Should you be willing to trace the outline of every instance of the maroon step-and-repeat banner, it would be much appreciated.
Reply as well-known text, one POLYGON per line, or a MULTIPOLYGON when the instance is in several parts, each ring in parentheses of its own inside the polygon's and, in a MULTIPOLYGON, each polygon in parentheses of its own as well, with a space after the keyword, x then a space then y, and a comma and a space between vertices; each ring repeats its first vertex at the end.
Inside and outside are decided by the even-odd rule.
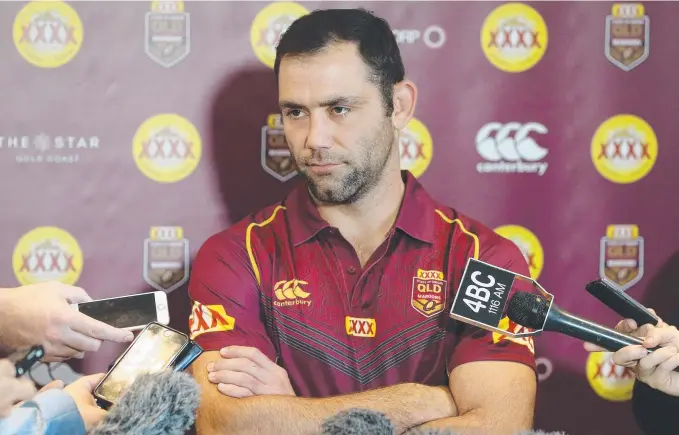
MULTIPOLYGON (((359 6, 351 2, 197 2, 189 1, 77 2, 0 2, 0 172, 3 181, 0 244, 0 288, 54 279, 86 288, 94 299, 161 289, 169 293, 173 326, 186 330, 190 306, 185 292, 192 257, 206 238, 260 207, 282 198, 297 178, 281 129, 273 71, 274 44, 292 20, 314 9, 359 6)), ((402 51, 408 77, 420 85, 417 113, 400 142, 402 165, 418 177, 436 198, 482 221, 521 247, 532 273, 564 309, 613 326, 618 318, 583 291, 587 282, 603 276, 668 319, 679 307, 679 171, 679 124, 675 123, 679 108, 678 3, 537 2, 525 3, 469 2, 378 2, 362 4, 390 22, 402 51)), ((535 341, 540 379, 536 428, 579 434, 637 434, 629 408, 634 374, 612 365, 608 353, 587 354, 577 340, 547 333, 535 341)), ((122 348, 110 345, 80 361, 34 369, 38 382, 104 370, 122 348)))

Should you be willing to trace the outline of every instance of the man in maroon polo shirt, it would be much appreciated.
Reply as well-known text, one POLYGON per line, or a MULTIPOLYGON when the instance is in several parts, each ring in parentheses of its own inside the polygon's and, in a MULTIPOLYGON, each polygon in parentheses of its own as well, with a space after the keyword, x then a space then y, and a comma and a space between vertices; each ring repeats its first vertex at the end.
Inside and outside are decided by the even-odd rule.
POLYGON ((467 428, 488 428, 492 434, 512 434, 532 426, 536 382, 532 341, 511 340, 449 319, 448 313, 468 257, 473 257, 528 276, 528 267, 518 248, 486 227, 431 198, 411 173, 399 170, 399 133, 413 116, 417 95, 416 85, 406 79, 395 37, 386 22, 361 9, 316 11, 295 21, 279 41, 275 70, 278 80, 280 105, 288 144, 304 181, 283 201, 257 212, 205 241, 194 262, 189 291, 194 302, 190 324, 192 337, 207 351, 192 365, 192 374, 205 387, 196 423, 199 434, 317 434, 324 420, 348 408, 369 408, 386 414, 401 435, 413 428, 450 428, 461 434, 467 428))

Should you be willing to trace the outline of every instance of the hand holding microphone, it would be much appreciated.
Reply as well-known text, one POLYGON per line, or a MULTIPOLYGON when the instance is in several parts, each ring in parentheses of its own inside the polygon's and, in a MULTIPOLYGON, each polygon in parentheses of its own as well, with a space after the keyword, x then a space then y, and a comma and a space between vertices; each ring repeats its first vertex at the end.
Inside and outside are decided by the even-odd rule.
MULTIPOLYGON (((647 324, 637 328, 636 322, 630 319, 626 319, 618 323, 615 329, 620 332, 629 334, 643 339, 643 344, 624 347, 615 352, 612 357, 614 364, 627 367, 634 371, 638 380, 655 389, 670 395, 679 397, 679 332, 676 327, 661 322, 659 326, 654 326, 647 324), (660 348, 652 352, 647 349, 660 348)), ((603 350, 597 346, 590 343, 585 343, 585 349, 594 352, 603 350)))

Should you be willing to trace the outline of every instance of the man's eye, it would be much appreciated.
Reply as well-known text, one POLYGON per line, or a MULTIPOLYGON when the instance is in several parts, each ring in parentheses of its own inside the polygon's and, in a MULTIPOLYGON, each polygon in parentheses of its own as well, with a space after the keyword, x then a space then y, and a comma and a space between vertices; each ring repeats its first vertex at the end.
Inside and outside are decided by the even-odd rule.
POLYGON ((340 115, 344 115, 348 114, 350 110, 348 108, 344 107, 334 107, 332 110, 334 114, 340 115))
POLYGON ((301 114, 301 110, 297 109, 291 109, 293 110, 289 110, 286 114, 287 117, 294 118, 299 117, 301 114))

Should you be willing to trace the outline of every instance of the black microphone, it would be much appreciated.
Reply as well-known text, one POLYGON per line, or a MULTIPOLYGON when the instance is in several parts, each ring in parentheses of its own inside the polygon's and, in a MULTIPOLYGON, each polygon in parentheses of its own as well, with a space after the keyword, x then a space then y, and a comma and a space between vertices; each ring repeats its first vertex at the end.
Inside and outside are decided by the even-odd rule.
MULTIPOLYGON (((552 304, 551 309, 547 300, 541 296, 533 293, 517 291, 510 299, 507 310, 507 315, 509 319, 518 324, 531 329, 557 332, 577 339, 595 344, 609 351, 613 352, 630 345, 641 345, 643 340, 617 331, 573 315, 552 304)), ((651 352, 660 348, 656 346, 651 352)))
POLYGON ((90 434, 94 435, 184 435, 194 422, 196 410, 200 400, 199 386, 191 376, 185 373, 168 370, 152 374, 145 374, 138 377, 104 419, 90 434))

